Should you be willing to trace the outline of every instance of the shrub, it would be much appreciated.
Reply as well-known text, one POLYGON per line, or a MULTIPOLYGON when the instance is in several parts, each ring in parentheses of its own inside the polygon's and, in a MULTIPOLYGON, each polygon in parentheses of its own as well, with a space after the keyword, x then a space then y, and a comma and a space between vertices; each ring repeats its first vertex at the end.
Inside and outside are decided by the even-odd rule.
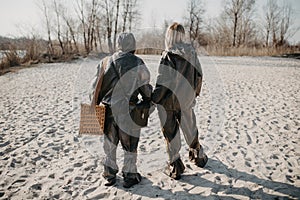
POLYGON ((8 50, 10 51, 5 51, 4 53, 5 57, 3 59, 4 62, 7 63, 8 67, 19 66, 21 62, 21 60, 16 50, 8 50))

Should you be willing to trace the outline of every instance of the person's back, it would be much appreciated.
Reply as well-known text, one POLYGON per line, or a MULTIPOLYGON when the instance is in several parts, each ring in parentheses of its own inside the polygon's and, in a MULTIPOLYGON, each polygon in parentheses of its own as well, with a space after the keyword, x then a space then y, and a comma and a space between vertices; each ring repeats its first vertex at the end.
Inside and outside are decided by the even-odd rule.
POLYGON ((174 23, 167 29, 165 41, 166 49, 161 58, 156 85, 152 97, 153 102, 162 106, 158 107, 158 112, 161 123, 162 131, 167 143, 167 150, 169 157, 169 168, 168 175, 173 178, 180 179, 185 168, 179 153, 181 147, 181 143, 179 131, 180 126, 186 141, 189 146, 189 159, 199 167, 204 167, 208 159, 199 142, 198 136, 198 132, 196 124, 196 117, 193 108, 195 97, 199 95, 200 93, 202 82, 202 75, 201 66, 196 53, 192 46, 183 42, 185 32, 183 26, 177 23, 174 23))
POLYGON ((135 40, 133 34, 129 33, 121 33, 118 38, 118 51, 111 56, 104 74, 102 86, 98 98, 98 103, 101 102, 106 105, 106 109, 104 131, 104 142, 103 146, 106 157, 104 163, 104 171, 103 176, 107 181, 106 185, 109 186, 116 183, 116 175, 118 171, 118 167, 116 161, 116 149, 120 140, 124 151, 124 164, 122 169, 124 180, 123 186, 127 188, 133 186, 141 181, 141 176, 137 171, 136 161, 137 157, 137 152, 140 130, 140 126, 134 126, 129 119, 129 104, 135 106, 136 106, 139 94, 143 97, 142 101, 151 101, 151 96, 152 88, 149 84, 150 78, 149 72, 143 61, 141 59, 134 55, 135 47, 135 40))
POLYGON ((107 105, 114 106, 127 98, 137 100, 138 92, 141 92, 146 101, 150 101, 151 91, 149 85, 150 74, 142 59, 134 55, 135 45, 135 41, 129 33, 124 33, 119 36, 118 42, 118 47, 119 51, 113 54, 108 62, 108 67, 107 67, 103 81, 102 88, 98 99, 98 103, 101 101, 107 105), (111 100, 114 91, 115 97, 113 103, 111 100), (118 82, 123 86, 115 88, 118 82), (141 86, 140 91, 135 91, 139 86, 141 86), (120 94, 120 100, 116 95, 120 94))
POLYGON ((142 93, 142 97, 147 98, 142 100, 150 101, 150 96, 152 91, 148 90, 149 88, 148 86, 144 87, 143 86, 149 84, 148 80, 150 79, 150 74, 148 70, 143 61, 143 60, 131 53, 126 53, 121 52, 114 54, 112 57, 113 63, 116 71, 119 75, 119 77, 124 77, 119 80, 122 87, 120 87, 121 91, 119 92, 125 92, 126 98, 130 99, 128 103, 137 103, 138 101, 138 96, 139 92, 142 93), (136 90, 140 87, 142 87, 138 90, 136 90))
POLYGON ((178 110, 183 109, 188 109, 194 104, 195 95, 198 95, 197 88, 199 84, 199 79, 202 79, 202 73, 201 66, 198 59, 194 48, 190 44, 184 43, 179 43, 174 45, 169 49, 164 51, 160 62, 161 68, 170 68, 175 71, 170 71, 170 69, 165 70, 158 75, 157 83, 160 84, 168 85, 172 86, 168 88, 168 93, 171 93, 160 99, 159 98, 163 96, 160 94, 160 90, 155 90, 152 97, 155 103, 158 103, 164 105, 166 109, 178 110), (184 99, 180 99, 181 96, 184 99), (171 83, 166 83, 166 81, 169 82, 171 83), (165 101, 165 103, 162 102, 165 101))

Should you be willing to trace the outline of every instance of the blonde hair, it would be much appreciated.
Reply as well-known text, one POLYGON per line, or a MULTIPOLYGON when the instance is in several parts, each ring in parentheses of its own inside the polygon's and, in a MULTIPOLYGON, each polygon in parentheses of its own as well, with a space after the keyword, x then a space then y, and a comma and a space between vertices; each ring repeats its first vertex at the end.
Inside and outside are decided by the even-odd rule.
POLYGON ((170 26, 169 26, 166 32, 165 39, 165 44, 166 50, 168 50, 173 47, 174 44, 183 42, 184 40, 185 32, 184 27, 180 24, 176 22, 175 22, 170 26))

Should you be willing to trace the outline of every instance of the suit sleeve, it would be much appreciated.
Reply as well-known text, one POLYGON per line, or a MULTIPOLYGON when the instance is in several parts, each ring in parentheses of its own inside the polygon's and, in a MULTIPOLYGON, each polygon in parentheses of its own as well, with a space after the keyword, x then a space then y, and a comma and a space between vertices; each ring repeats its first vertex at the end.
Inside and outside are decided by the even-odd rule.
POLYGON ((195 81, 196 85, 195 90, 196 88, 195 94, 196 92, 196 96, 199 96, 201 91, 202 85, 203 75, 201 65, 197 56, 196 54, 195 57, 195 61, 196 75, 195 79, 196 79, 195 81))
POLYGON ((158 74, 155 88, 152 95, 152 101, 157 104, 159 104, 166 96, 170 91, 168 88, 161 84, 164 83, 170 79, 170 74, 172 73, 167 71, 170 69, 171 63, 168 61, 167 56, 168 55, 164 55, 161 59, 158 71, 158 74))
MULTIPOLYGON (((101 77, 101 74, 105 68, 104 63, 104 59, 106 58, 102 59, 98 65, 97 64, 97 69, 95 74, 94 75, 90 85, 89 92, 90 90, 89 98, 92 103, 94 96, 96 101, 95 103, 98 104, 101 102, 98 103, 99 91, 97 91, 97 86, 98 82, 101 77)), ((103 74, 102 75, 103 77, 103 74)))
POLYGON ((149 84, 150 80, 150 73, 148 69, 144 63, 142 62, 140 66, 139 64, 139 73, 140 85, 142 85, 143 86, 139 87, 139 93, 141 94, 143 101, 147 102, 151 101, 152 90, 152 86, 149 84))
POLYGON ((103 98, 107 93, 110 88, 111 82, 111 81, 114 77, 110 74, 112 74, 112 66, 111 68, 112 61, 110 60, 106 60, 105 62, 101 62, 101 67, 105 68, 104 69, 104 72, 102 84, 98 95, 97 101, 97 105, 99 105, 103 98))

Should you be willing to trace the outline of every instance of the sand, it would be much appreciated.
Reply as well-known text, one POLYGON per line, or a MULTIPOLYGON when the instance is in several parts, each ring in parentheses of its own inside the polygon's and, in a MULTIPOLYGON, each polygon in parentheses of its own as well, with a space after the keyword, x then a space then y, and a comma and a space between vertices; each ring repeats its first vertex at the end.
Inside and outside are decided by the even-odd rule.
MULTIPOLYGON (((99 60, 89 58, 70 63, 52 64, 43 64, 33 68, 23 69, 15 73, 10 73, 0 76, 0 199, 98 199, 102 198, 117 199, 283 199, 298 199, 300 195, 300 119, 299 115, 300 101, 299 85, 300 81, 300 60, 265 57, 254 58, 250 57, 200 57, 204 74, 204 87, 195 107, 201 143, 210 158, 205 169, 198 168, 188 161, 188 148, 182 136, 181 155, 186 168, 181 180, 173 180, 163 173, 167 160, 165 145, 156 111, 151 115, 148 127, 142 129, 138 152, 138 168, 143 177, 142 182, 130 189, 123 188, 121 174, 118 174, 117 184, 112 187, 104 186, 105 181, 102 177, 103 167, 101 163, 103 156, 102 137, 78 137, 79 104, 88 101, 89 83, 99 60)), ((151 71, 151 83, 155 82, 159 56, 142 56, 151 71)), ((122 167, 122 151, 120 146, 118 152, 118 166, 122 167)))

